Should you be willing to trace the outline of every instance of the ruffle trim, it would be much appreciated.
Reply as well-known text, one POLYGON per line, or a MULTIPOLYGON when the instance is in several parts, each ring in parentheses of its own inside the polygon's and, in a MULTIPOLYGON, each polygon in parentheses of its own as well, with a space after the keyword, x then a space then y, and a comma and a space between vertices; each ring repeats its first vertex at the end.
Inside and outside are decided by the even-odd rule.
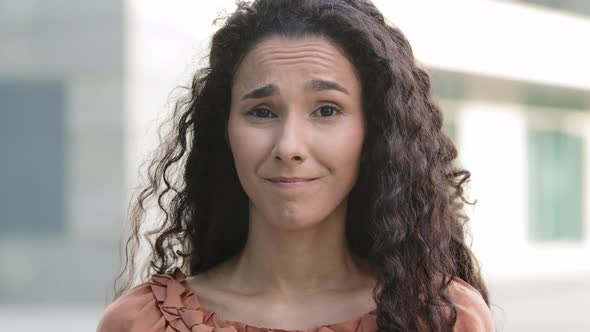
POLYGON ((213 311, 201 306, 197 297, 188 284, 185 274, 177 267, 171 274, 154 274, 148 283, 155 297, 158 307, 167 323, 166 332, 268 332, 272 331, 279 332, 371 332, 377 330, 376 319, 376 309, 357 318, 345 321, 302 330, 289 330, 259 327, 224 319, 213 311))

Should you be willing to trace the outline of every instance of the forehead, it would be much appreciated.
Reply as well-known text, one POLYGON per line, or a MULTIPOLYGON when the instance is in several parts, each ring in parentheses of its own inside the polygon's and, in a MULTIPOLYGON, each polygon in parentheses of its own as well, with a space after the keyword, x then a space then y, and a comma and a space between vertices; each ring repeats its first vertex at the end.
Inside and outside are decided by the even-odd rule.
POLYGON ((317 37, 300 37, 296 38, 282 37, 272 37, 259 42, 244 58, 235 75, 233 89, 235 93, 240 93, 257 86, 270 83, 280 83, 280 81, 294 83, 299 79, 328 79, 346 85, 352 90, 357 89, 360 83, 356 70, 340 48, 325 38, 317 37))

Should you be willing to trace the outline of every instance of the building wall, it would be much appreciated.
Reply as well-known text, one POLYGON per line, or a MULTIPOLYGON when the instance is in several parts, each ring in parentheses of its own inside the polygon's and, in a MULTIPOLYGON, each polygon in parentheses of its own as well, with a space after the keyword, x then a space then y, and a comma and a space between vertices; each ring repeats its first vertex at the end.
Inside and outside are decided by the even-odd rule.
POLYGON ((0 188, 0 209, 3 213, 0 222, 0 291, 0 302, 4 304, 74 303, 89 304, 103 303, 109 288, 108 280, 114 275, 119 230, 123 220, 125 189, 125 121, 123 100, 124 90, 123 5, 121 1, 37 1, 31 0, 15 1, 1 0, 0 5, 0 126, 2 163, 0 177, 3 184, 0 188))

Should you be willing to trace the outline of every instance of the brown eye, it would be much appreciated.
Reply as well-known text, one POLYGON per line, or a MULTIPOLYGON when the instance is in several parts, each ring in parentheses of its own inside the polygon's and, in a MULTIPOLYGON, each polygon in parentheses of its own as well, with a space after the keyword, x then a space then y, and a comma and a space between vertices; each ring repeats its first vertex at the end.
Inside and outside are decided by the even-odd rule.
POLYGON ((259 118, 269 118, 276 117, 270 110, 263 108, 255 108, 257 109, 253 109, 246 114, 259 118))
POLYGON ((332 106, 323 106, 314 112, 315 113, 319 114, 319 117, 328 117, 336 115, 341 111, 332 106))

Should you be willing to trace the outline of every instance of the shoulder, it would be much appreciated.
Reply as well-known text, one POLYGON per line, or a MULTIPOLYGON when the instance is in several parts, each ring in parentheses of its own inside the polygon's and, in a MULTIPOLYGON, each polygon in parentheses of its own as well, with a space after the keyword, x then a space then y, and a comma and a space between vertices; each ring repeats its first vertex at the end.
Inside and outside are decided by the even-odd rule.
POLYGON ((490 309, 479 292, 471 285, 458 277, 454 277, 448 288, 448 293, 456 307, 457 313, 457 318, 454 330, 455 332, 472 331, 492 332, 495 331, 493 319, 490 309))
POLYGON ((98 324, 97 332, 127 332, 131 331, 137 321, 141 321, 150 320, 150 316, 158 316, 157 312, 153 311, 155 304, 155 299, 152 291, 149 282, 145 282, 129 290, 123 294, 108 306, 105 310, 98 324))
POLYGON ((188 326, 192 326, 204 323, 204 314, 199 308, 200 306, 194 294, 186 284, 186 276, 177 268, 172 274, 155 274, 151 276, 150 280, 134 287, 123 294, 106 308, 98 324, 97 332, 132 332, 155 331, 166 331, 170 328, 180 331, 186 331, 188 326))

